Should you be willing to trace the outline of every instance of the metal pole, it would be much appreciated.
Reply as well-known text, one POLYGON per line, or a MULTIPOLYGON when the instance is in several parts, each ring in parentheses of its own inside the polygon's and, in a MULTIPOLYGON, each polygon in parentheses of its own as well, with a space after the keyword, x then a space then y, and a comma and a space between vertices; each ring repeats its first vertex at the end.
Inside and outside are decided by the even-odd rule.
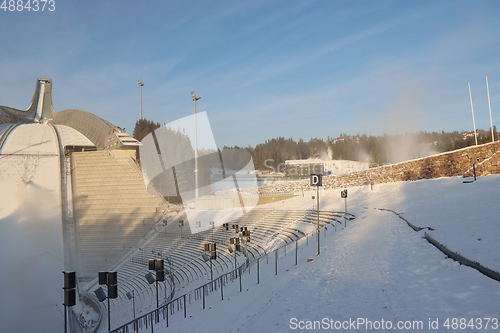
POLYGON ((221 297, 222 302, 224 298, 223 297, 223 283, 222 278, 221 276, 220 281, 221 296, 221 297))
POLYGON ((64 332, 67 333, 67 308, 65 304, 64 309, 64 332))
POLYGON ((476 180, 476 176, 475 165, 475 158, 473 155, 473 168, 474 178, 474 182, 476 180))
POLYGON ((138 81, 140 88, 140 120, 142 120, 142 88, 144 85, 141 80, 140 78, 138 81))
POLYGON ((133 311, 134 319, 136 318, 135 309, 135 292, 133 289, 132 292, 133 298, 132 296, 133 302, 133 311))
POLYGON ((213 273, 212 264, 211 253, 210 255, 210 261, 211 275, 211 283, 213 280, 213 273))
POLYGON ((491 110, 490 99, 488 83, 487 75, 486 77, 486 83, 487 89, 488 103, 489 107, 490 123, 491 126, 492 142, 496 141, 494 139, 494 134, 492 120, 491 110))
MULTIPOLYGON (((108 331, 111 331, 110 326, 110 302, 109 297, 107 297, 108 309, 108 331)), ((108 296, 109 294, 109 289, 108 291, 108 296)))
POLYGON ((277 252, 277 248, 275 251, 275 275, 277 275, 277 274, 278 270, 277 272, 278 261, 277 252))
POLYGON ((183 297, 184 313, 184 318, 188 317, 187 316, 186 303, 186 294, 184 294, 183 297))
POLYGON ((166 327, 170 326, 169 325, 169 311, 168 307, 169 303, 167 303, 166 306, 166 327))
POLYGON ((260 282, 260 278, 259 273, 260 275, 259 261, 259 257, 257 260, 257 284, 261 283, 260 282))
POLYGON ((297 265, 298 259, 298 238, 295 243, 296 243, 295 259, 295 265, 297 265))
POLYGON ((344 227, 346 227, 346 221, 347 207, 347 198, 345 198, 345 212, 344 217, 345 223, 344 227))
POLYGON ((473 122, 475 138, 475 142, 476 146, 478 144, 477 141, 477 135, 476 131, 474 115, 473 108, 472 98, 471 95, 470 82, 468 82, 469 91, 470 97, 471 106, 473 122))
POLYGON ((320 230, 319 213, 319 186, 316 186, 317 190, 317 229, 318 247, 318 256, 320 253, 320 230))
POLYGON ((203 298, 203 309, 205 309, 205 284, 202 288, 203 298))
POLYGON ((239 275, 239 280, 240 292, 242 292, 242 279, 241 281, 242 277, 242 273, 240 270, 239 275))
POLYGON ((156 296, 157 304, 156 319, 157 323, 159 320, 158 312, 159 304, 158 288, 158 281, 156 281, 156 296))
POLYGON ((197 159, 198 155, 197 144, 197 119, 196 102, 198 98, 197 98, 195 94, 193 98, 194 100, 194 110, 195 130, 195 199, 199 198, 198 197, 198 166, 197 159))

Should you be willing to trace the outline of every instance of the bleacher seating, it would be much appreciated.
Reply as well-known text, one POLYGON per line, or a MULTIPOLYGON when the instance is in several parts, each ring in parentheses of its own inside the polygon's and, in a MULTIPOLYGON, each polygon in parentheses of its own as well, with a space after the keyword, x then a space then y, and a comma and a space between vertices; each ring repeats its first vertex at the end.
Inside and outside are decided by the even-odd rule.
MULTIPOLYGON (((116 301, 115 307, 130 307, 130 302, 124 295, 128 292, 134 290, 137 298, 136 305, 143 312, 154 309, 156 302, 156 295, 153 287, 148 284, 144 276, 147 272, 147 259, 160 258, 165 259, 165 267, 172 275, 175 285, 175 295, 178 296, 210 281, 210 263, 203 260, 202 255, 204 251, 203 244, 214 240, 217 244, 217 259, 212 261, 213 275, 216 277, 233 269, 235 253, 229 251, 229 238, 234 236, 231 230, 227 231, 221 226, 196 234, 186 233, 182 234, 170 225, 157 232, 129 257, 128 261, 117 267, 118 272, 121 298, 116 301)), ((308 210, 295 210, 291 211, 264 209, 256 208, 234 220, 229 224, 236 224, 240 227, 247 227, 251 232, 251 240, 247 245, 249 259, 263 256, 274 248, 278 244, 282 245, 290 243, 304 236, 303 226, 317 225, 317 212, 308 210)), ((344 213, 320 211, 320 225, 324 226, 328 224, 340 223, 340 219, 344 217, 344 213)), ((160 303, 165 300, 165 291, 168 296, 171 291, 169 283, 161 286, 160 303)), ((236 255, 238 265, 244 262, 245 256, 239 251, 236 255)), ((89 290, 98 286, 94 285, 89 290)))
POLYGON ((80 280, 92 280, 98 271, 107 269, 113 265, 135 246, 158 221, 167 208, 161 199, 148 193, 144 185, 142 174, 130 157, 116 157, 108 151, 92 151, 72 153, 72 172, 73 196, 75 211, 76 233, 81 263, 80 280))

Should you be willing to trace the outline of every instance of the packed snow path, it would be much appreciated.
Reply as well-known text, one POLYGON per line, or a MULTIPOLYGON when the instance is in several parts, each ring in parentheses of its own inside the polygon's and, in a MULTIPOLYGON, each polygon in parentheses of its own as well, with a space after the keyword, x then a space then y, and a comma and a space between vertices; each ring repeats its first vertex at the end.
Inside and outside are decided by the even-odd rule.
MULTIPOLYGON (((473 319, 477 329, 477 318, 491 318, 497 321, 500 316, 500 283, 490 279, 473 269, 463 266, 446 257, 423 238, 423 232, 416 233, 393 213, 362 209, 358 212, 356 221, 342 231, 335 234, 330 233, 323 243, 321 256, 314 256, 315 246, 306 247, 298 253, 302 263, 297 267, 280 262, 280 267, 288 267, 289 272, 282 271, 275 277, 264 269, 261 276, 266 276, 259 286, 251 282, 243 283, 248 292, 228 294, 230 301, 211 300, 211 310, 204 311, 187 308, 192 318, 187 319, 175 318, 170 326, 179 331, 187 331, 203 327, 205 332, 235 331, 244 332, 288 332, 307 327, 308 322, 319 321, 324 329, 336 321, 340 323, 371 321, 373 326, 363 324, 354 327, 362 331, 394 331, 399 323, 404 331, 429 331, 429 322, 438 323, 438 331, 446 331, 444 325, 448 317, 451 326, 453 318, 473 319), (374 329, 384 320, 386 327, 390 321, 392 329, 374 329), (307 258, 315 258, 309 263, 305 262, 307 258)), ((293 260, 293 256, 288 256, 283 260, 293 260)), ((466 331, 480 331, 469 327, 466 331)))

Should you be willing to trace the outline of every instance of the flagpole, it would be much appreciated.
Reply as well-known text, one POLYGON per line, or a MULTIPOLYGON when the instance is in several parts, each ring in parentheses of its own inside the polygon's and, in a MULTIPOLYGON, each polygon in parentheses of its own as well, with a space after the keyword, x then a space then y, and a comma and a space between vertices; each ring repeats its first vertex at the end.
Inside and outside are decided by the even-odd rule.
POLYGON ((487 89, 488 103, 489 108, 490 122, 492 138, 492 142, 494 142, 495 141, 493 128, 492 119, 491 110, 490 99, 488 83, 487 75, 486 78, 486 85, 487 89))
POLYGON ((472 98, 471 95, 470 82, 468 82, 469 91, 471 106, 473 122, 475 138, 475 143, 477 146, 477 134, 475 124, 475 122, 473 108, 472 98))

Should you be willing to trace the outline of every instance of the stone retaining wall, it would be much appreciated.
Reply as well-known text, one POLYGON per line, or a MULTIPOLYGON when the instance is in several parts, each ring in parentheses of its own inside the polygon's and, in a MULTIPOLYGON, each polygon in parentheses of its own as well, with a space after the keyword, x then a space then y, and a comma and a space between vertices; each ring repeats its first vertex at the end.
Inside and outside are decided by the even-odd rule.
MULTIPOLYGON (((329 189, 368 185, 372 182, 375 184, 382 183, 456 176, 460 176, 469 177, 473 176, 472 163, 473 155, 476 160, 476 175, 500 174, 500 142, 496 142, 466 148, 390 165, 386 165, 370 169, 337 176, 327 176, 323 177, 323 189, 329 189)), ((299 192, 302 190, 311 190, 308 179, 304 180, 291 182, 282 182, 268 186, 259 188, 261 193, 290 192, 299 192)))

